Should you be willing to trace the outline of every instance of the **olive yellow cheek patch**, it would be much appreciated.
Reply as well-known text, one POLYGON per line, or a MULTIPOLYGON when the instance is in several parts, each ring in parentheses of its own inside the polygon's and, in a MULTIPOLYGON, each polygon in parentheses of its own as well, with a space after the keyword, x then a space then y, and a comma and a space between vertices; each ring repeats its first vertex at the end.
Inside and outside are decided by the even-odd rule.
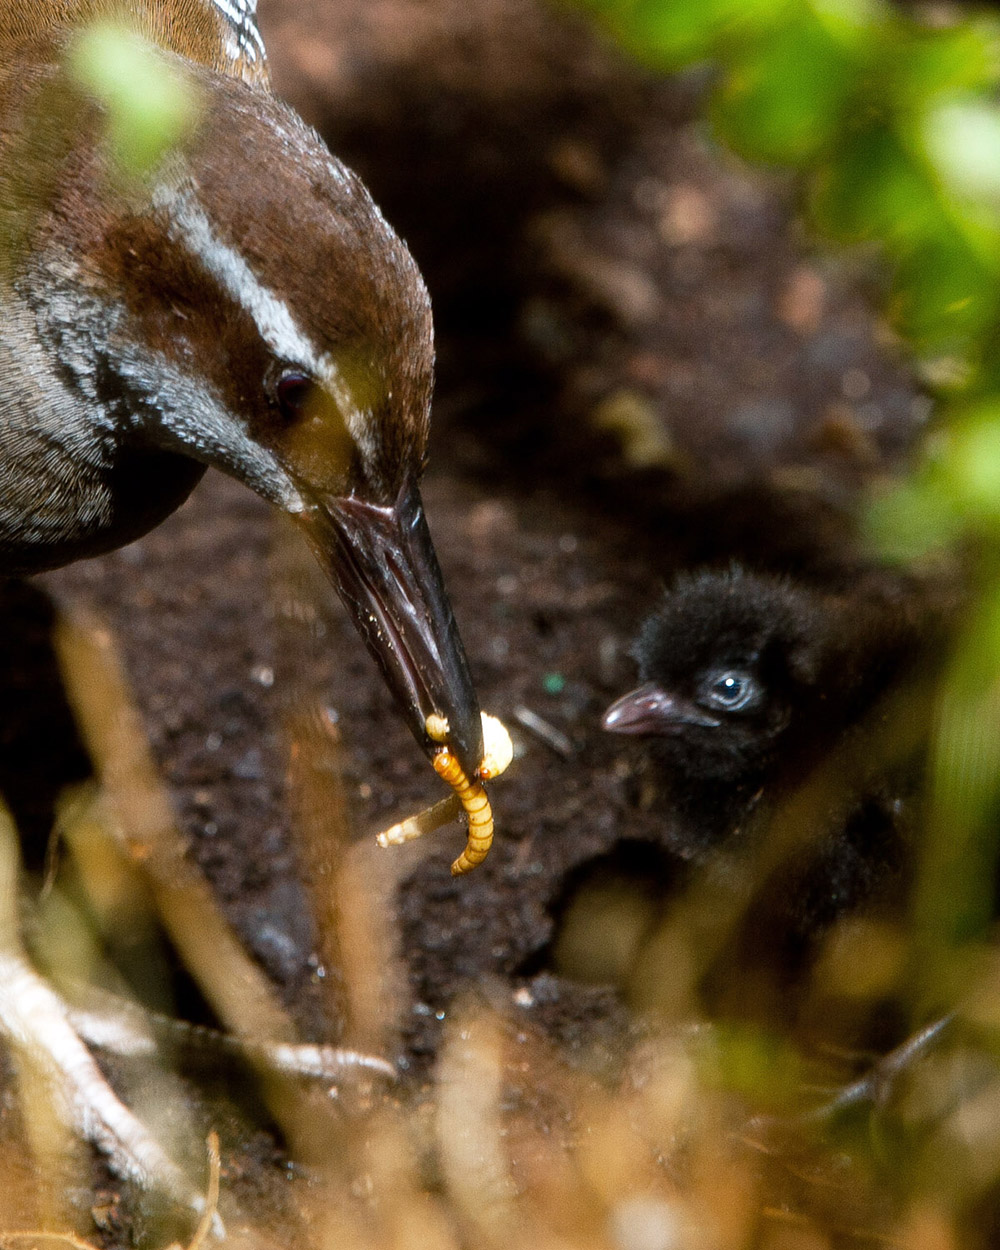
MULTIPOLYGON (((482 713, 484 754, 478 777, 469 778, 447 746, 443 745, 432 760, 435 771, 452 787, 453 795, 380 833, 375 840, 383 847, 402 844, 428 833, 449 822, 462 810, 468 822, 467 844, 463 852, 451 865, 453 875, 463 874, 484 861, 492 843, 494 826, 492 811, 482 780, 498 776, 507 769, 513 757, 513 747, 508 731, 499 719, 482 713)), ((428 735, 434 741, 446 744, 448 729, 447 719, 435 714, 427 718, 426 727, 428 735)))

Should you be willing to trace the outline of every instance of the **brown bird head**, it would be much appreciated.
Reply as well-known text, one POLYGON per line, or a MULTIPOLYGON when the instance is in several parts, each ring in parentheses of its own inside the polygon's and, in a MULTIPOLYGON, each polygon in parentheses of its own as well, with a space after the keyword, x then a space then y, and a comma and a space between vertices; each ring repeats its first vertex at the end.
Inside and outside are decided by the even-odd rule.
POLYGON ((137 190, 108 175, 97 115, 90 140, 64 157, 52 197, 39 215, 27 280, 43 339, 59 357, 80 420, 96 432, 114 460, 116 445, 164 452, 164 473, 179 454, 240 479, 298 522, 341 595, 426 753, 438 749, 425 732, 426 718, 436 712, 450 723, 448 744, 471 776, 482 761, 482 736, 478 704, 423 514, 418 483, 425 462, 433 378, 433 332, 428 294, 412 257, 379 212, 360 180, 340 163, 296 114, 269 95, 207 69, 170 57, 197 91, 202 112, 194 131, 137 190))

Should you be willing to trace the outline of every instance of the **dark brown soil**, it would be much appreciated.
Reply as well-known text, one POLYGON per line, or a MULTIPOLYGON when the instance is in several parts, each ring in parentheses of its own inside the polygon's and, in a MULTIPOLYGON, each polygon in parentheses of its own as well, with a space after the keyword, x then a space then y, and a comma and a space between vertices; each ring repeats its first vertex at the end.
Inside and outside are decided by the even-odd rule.
MULTIPOLYGON (((633 755, 598 729, 601 709, 634 678, 628 647, 637 625, 675 569, 736 558, 813 577, 836 576, 852 567, 851 516, 861 484, 899 464, 929 412, 887 331, 870 312, 879 280, 866 257, 832 257, 814 249, 794 220, 792 189, 783 178, 745 169, 713 146, 698 116, 703 80, 658 81, 633 68, 572 16, 526 0, 260 0, 276 85, 360 172, 423 266, 436 307, 440 370, 426 506, 484 707, 511 726, 520 758, 493 792, 499 833, 489 860, 466 879, 447 873, 463 836, 455 826, 372 864, 394 880, 409 982, 400 1062, 425 1072, 453 996, 470 985, 515 1000, 571 1052, 613 1055, 616 1035, 629 1024, 613 993, 553 976, 549 953, 554 923, 571 884, 602 856, 664 885, 683 870, 666 816, 639 810, 629 798, 633 755), (555 748, 521 725, 523 707, 559 731, 555 748)), ((342 612, 301 565, 265 506, 233 483, 211 476, 177 515, 133 547, 40 579, 58 603, 96 605, 117 636, 192 855, 209 876, 228 915, 309 1034, 335 1036, 300 880, 304 869, 290 809, 285 721, 303 691, 333 709, 345 746, 354 837, 361 839, 440 796, 439 785, 403 728, 342 612)), ((82 758, 68 735, 57 759, 28 745, 19 759, 43 761, 47 784, 80 774, 82 758)), ((44 840, 47 815, 23 785, 26 832, 44 840)))

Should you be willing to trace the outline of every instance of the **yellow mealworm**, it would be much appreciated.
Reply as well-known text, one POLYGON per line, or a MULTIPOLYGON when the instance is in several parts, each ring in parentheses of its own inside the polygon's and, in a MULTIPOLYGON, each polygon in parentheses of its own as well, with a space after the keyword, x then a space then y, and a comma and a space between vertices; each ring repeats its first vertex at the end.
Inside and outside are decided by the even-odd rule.
POLYGON ((398 845, 419 837, 454 819, 461 807, 467 815, 469 831, 466 849, 452 866, 452 872, 457 875, 468 871, 483 861, 491 846, 493 831, 492 811, 481 781, 498 776, 506 770, 513 758, 513 745, 505 726, 496 718, 482 713, 484 752, 477 779, 469 780, 446 744, 449 731, 448 719, 438 713, 433 713, 426 718, 425 726, 428 736, 443 747, 434 757, 434 766, 439 775, 452 786, 454 792, 451 796, 379 833, 376 840, 383 847, 398 845))
POLYGON ((445 747, 434 756, 433 765, 437 774, 451 786, 460 802, 468 820, 467 846, 451 866, 452 875, 461 875, 483 862, 487 855, 493 839, 494 822, 488 797, 481 781, 469 779, 456 757, 445 747))

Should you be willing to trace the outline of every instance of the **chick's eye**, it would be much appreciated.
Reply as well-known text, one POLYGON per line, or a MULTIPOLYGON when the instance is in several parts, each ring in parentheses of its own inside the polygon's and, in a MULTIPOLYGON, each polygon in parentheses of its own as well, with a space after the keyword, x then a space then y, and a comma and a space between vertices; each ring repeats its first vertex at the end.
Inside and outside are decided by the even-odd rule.
POLYGON ((705 698, 715 706, 726 711, 741 711, 757 703, 759 696, 759 690, 757 684, 749 674, 736 670, 716 674, 708 683, 705 693, 705 698))
POLYGON ((281 414, 286 421, 293 421, 302 416, 314 391, 314 381, 302 371, 289 369, 282 373, 275 386, 275 398, 281 414))

